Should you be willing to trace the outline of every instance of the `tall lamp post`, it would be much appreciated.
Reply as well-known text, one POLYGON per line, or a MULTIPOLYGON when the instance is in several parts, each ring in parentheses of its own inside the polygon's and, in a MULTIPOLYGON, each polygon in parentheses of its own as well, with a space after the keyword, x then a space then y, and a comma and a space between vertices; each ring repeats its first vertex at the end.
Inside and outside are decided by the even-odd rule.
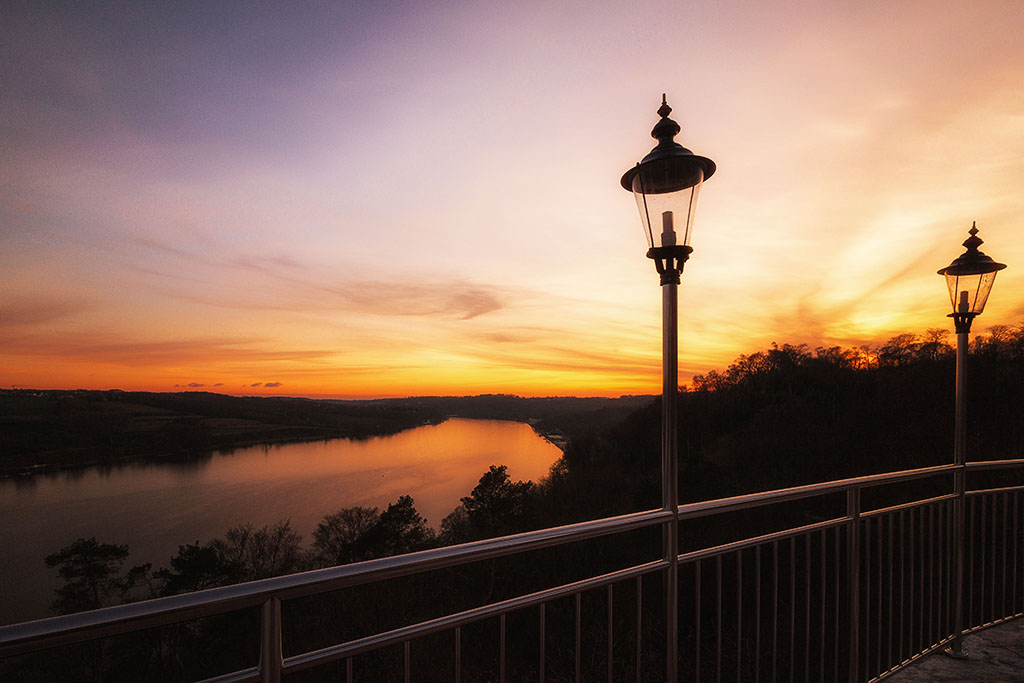
POLYGON ((678 287, 684 264, 692 251, 689 244, 699 193, 703 182, 715 172, 717 166, 711 159, 696 155, 673 140, 681 129, 677 123, 668 117, 672 110, 664 97, 658 112, 660 118, 650 134, 659 141, 655 148, 621 177, 622 187, 634 193, 649 248, 647 256, 653 260, 661 281, 663 309, 662 477, 662 508, 673 513, 672 519, 663 529, 663 548, 668 567, 666 574, 666 637, 667 645, 666 680, 670 683, 677 681, 678 641, 678 516, 677 412, 678 370, 678 287))
POLYGON ((945 276, 953 312, 947 316, 953 318, 957 337, 955 399, 954 464, 960 467, 954 473, 956 532, 955 545, 957 552, 954 580, 956 593, 954 612, 955 637, 945 653, 957 658, 966 658, 967 654, 962 645, 963 623, 964 521, 965 471, 965 367, 970 329, 974 318, 982 313, 989 296, 997 272, 1005 267, 977 249, 983 242, 977 235, 976 223, 972 223, 968 239, 962 243, 967 250, 946 267, 939 270, 938 274, 945 276))

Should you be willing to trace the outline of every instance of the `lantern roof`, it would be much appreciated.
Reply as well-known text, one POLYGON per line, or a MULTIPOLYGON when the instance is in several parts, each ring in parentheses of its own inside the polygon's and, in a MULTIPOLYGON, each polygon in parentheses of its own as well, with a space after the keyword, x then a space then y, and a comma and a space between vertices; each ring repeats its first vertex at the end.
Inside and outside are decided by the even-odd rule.
POLYGON ((970 236, 962 244, 968 249, 953 261, 950 265, 937 271, 939 275, 955 276, 978 275, 995 272, 1006 268, 1005 264, 996 262, 990 257, 977 249, 983 242, 977 235, 976 222, 972 222, 972 227, 969 231, 970 236))
MULTIPOLYGON (((633 179, 642 167, 670 160, 681 162, 681 167, 700 168, 703 172, 703 180, 710 178, 716 170, 716 163, 708 158, 696 155, 673 139, 682 130, 678 123, 668 117, 672 111, 664 93, 662 103, 657 112, 661 118, 651 131, 651 136, 658 140, 658 145, 634 167, 630 169, 622 176, 621 186, 628 191, 633 191, 633 179)), ((686 186, 686 179, 693 175, 685 172, 681 174, 679 189, 686 186)), ((680 167, 673 169, 680 172, 680 167)))

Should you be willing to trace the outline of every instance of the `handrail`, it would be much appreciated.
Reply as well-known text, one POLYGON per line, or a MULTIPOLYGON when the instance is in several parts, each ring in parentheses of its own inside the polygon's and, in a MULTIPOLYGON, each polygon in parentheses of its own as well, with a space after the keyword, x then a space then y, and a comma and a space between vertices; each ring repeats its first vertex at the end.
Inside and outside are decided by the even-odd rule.
POLYGON ((656 525, 671 517, 671 511, 651 510, 439 548, 205 590, 0 627, 0 658, 123 632, 125 624, 134 624, 138 628, 147 628, 259 605, 271 597, 289 599, 448 567, 453 565, 484 560, 656 525))
POLYGON ((954 493, 918 500, 916 500, 883 508, 874 509, 860 514, 861 518, 867 519, 884 516, 890 514, 913 508, 936 504, 942 502, 955 500, 958 496, 954 493))
POLYGON ((889 484, 947 473, 951 473, 960 468, 955 465, 949 464, 881 474, 865 475, 857 477, 792 487, 701 502, 680 505, 678 512, 680 519, 693 519, 699 517, 800 499, 814 496, 840 492, 855 488, 864 488, 889 484))
POLYGON ((846 516, 762 535, 682 554, 678 558, 680 563, 689 563, 699 560, 746 549, 752 547, 802 535, 834 528, 850 522, 852 517, 846 516))
POLYGON ((996 460, 968 461, 965 465, 968 470, 975 470, 998 469, 1024 466, 1024 459, 1007 459, 1005 460, 996 460))
POLYGON ((985 489, 975 489, 965 492, 965 496, 972 496, 987 495, 999 493, 1008 493, 1018 491, 1024 491, 1024 486, 1014 486, 1000 487, 985 489))

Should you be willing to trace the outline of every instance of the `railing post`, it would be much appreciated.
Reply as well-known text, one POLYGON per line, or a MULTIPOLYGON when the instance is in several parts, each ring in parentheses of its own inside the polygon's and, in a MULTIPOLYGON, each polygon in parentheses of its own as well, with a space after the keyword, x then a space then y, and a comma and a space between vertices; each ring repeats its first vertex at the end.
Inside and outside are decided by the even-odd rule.
POLYGON ((849 609, 850 619, 849 623, 850 635, 849 660, 850 683, 858 682, 859 666, 859 618, 860 586, 860 532, 861 492, 859 487, 854 487, 847 490, 847 514, 850 520, 847 544, 849 563, 848 567, 849 575, 849 609))
POLYGON ((263 603, 261 618, 261 644, 259 670, 261 683, 280 683, 283 663, 281 615, 281 601, 273 596, 263 603))
POLYGON ((678 482, 677 433, 678 349, 678 275, 674 282, 662 279, 663 305, 663 369, 662 462, 662 498, 663 508, 672 513, 672 518, 663 525, 663 554, 668 564, 666 574, 666 683, 675 683, 677 679, 678 657, 678 482))

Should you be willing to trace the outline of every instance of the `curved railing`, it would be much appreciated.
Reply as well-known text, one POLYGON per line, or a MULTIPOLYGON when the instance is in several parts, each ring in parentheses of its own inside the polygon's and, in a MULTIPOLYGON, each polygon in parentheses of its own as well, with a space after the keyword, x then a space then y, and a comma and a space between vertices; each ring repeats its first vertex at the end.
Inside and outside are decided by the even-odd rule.
POLYGON ((658 634, 678 632, 679 660, 668 664, 682 680, 877 680, 961 636, 956 617, 961 614, 964 633, 1021 615, 1024 610, 1024 579, 1017 581, 1024 561, 1022 486, 957 492, 952 485, 955 473, 1024 467, 1024 459, 930 467, 840 480, 683 505, 676 510, 653 510, 80 613, 0 627, 0 659, 259 606, 259 662, 210 680, 224 681, 279 681, 282 675, 335 663, 353 681, 359 656, 400 645, 406 681, 413 671, 410 643, 428 636, 451 632, 450 670, 439 679, 461 681, 464 628, 494 620, 497 627, 493 681, 528 672, 531 680, 591 680, 596 666, 608 680, 664 680, 666 667, 655 655, 658 634), (659 526, 666 531, 678 519, 681 553, 675 558, 650 560, 286 657, 282 645, 282 602, 578 543, 590 539, 617 537, 659 526), (732 514, 756 515, 768 525, 780 505, 803 500, 800 514, 779 517, 781 526, 753 536, 728 540, 707 531, 732 514), (528 614, 533 662, 509 662, 509 616, 528 614), (552 639, 546 607, 567 600, 575 604, 570 641, 552 639), (650 593, 677 596, 678 610, 666 610, 658 623, 658 598, 650 593), (927 496, 891 503, 915 484, 931 483, 927 496), (674 591, 657 592, 674 559, 679 578, 674 591), (569 665, 549 674, 550 656, 569 656, 569 665), (962 590, 956 590, 957 561, 963 561, 962 590), (958 504, 965 510, 962 539, 956 513, 958 504), (676 628, 666 628, 663 619, 678 613, 676 628), (584 596, 589 605, 600 603, 600 609, 581 609, 584 596))

